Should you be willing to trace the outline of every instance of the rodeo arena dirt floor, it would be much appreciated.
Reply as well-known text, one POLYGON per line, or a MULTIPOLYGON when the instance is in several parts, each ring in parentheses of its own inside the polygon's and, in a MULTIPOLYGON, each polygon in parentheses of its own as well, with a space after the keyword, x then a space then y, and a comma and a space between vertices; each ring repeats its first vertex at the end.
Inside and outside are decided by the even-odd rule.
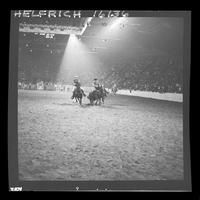
POLYGON ((89 101, 85 96, 83 99, 83 105, 81 106, 70 98, 72 94, 71 92, 18 90, 18 142, 19 180, 178 180, 183 179, 183 119, 182 103, 151 99, 132 96, 118 95, 114 96, 109 94, 103 105, 98 106, 90 106, 89 101))

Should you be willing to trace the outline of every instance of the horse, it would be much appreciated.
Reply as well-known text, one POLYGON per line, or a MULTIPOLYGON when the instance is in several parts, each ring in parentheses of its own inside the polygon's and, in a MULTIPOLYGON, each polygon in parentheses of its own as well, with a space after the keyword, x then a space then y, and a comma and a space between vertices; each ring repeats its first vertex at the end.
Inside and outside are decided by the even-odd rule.
POLYGON ((77 87, 74 91, 73 97, 74 97, 77 103, 78 101, 81 106, 82 104, 82 100, 83 96, 86 96, 83 90, 79 87, 77 87))
POLYGON ((89 101, 90 99, 90 104, 93 105, 94 105, 94 101, 96 106, 98 103, 100 106, 101 102, 102 94, 100 90, 95 90, 91 92, 90 92, 88 96, 89 101))
POLYGON ((106 98, 108 93, 109 95, 109 93, 105 88, 101 88, 102 95, 101 98, 102 103, 104 104, 105 96, 106 98))
POLYGON ((94 105, 95 102, 95 105, 101 105, 102 102, 103 104, 106 96, 107 98, 107 94, 109 94, 109 93, 104 87, 100 87, 100 88, 99 90, 95 90, 89 93, 88 98, 90 100, 90 104, 93 105, 94 105))

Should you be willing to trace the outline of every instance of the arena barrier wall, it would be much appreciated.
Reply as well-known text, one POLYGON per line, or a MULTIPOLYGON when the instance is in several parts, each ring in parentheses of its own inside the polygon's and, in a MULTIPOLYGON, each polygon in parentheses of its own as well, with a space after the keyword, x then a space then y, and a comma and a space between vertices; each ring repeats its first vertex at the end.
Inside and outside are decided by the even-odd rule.
MULTIPOLYGON (((135 96, 149 98, 163 100, 178 102, 183 102, 183 94, 177 93, 162 93, 154 92, 144 91, 140 91, 132 90, 130 94, 130 90, 118 90, 117 93, 119 95, 135 96)), ((65 91, 72 92, 72 91, 74 87, 73 85, 63 85, 65 86, 63 91, 65 91)), ((93 91, 93 87, 84 87, 83 85, 82 89, 87 93, 93 91)), ((40 90, 44 90, 44 88, 43 87, 39 87, 39 88, 35 86, 34 90, 35 89, 40 90)), ((55 87, 54 91, 55 90, 59 90, 61 88, 55 87)), ((107 91, 111 92, 111 89, 106 88, 107 91)), ((22 86, 21 90, 22 89, 27 89, 22 86)))
MULTIPOLYGON (((177 93, 163 93, 155 92, 143 91, 139 91, 133 90, 132 89, 131 94, 129 90, 119 90, 118 89, 117 94, 121 95, 134 96, 142 97, 155 99, 164 100, 178 102, 183 102, 183 94, 177 93)), ((93 89, 93 87, 86 87, 82 86, 83 90, 87 93, 92 91, 93 89)), ((73 86, 69 85, 68 86, 72 91, 73 86)), ((111 89, 105 88, 110 92, 111 92, 111 89)))
POLYGON ((131 94, 129 90, 118 90, 117 93, 118 94, 122 95, 135 96, 149 98, 157 99, 162 100, 172 101, 179 102, 183 102, 183 94, 175 93, 163 93, 142 91, 137 91, 133 90, 132 89, 131 94))

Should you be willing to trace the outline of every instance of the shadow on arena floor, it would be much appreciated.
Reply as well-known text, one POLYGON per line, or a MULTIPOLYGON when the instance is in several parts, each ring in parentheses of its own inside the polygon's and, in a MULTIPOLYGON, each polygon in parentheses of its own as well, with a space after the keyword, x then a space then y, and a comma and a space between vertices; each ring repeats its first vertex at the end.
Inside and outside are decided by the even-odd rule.
POLYGON ((79 103, 75 102, 72 103, 53 103, 54 105, 69 106, 79 106, 83 108, 96 107, 108 108, 113 109, 117 109, 117 108, 122 106, 125 107, 127 106, 123 104, 106 104, 96 105, 92 105, 89 103, 80 105, 79 103))
POLYGON ((69 103, 54 103, 52 104, 64 106, 70 106, 75 105, 77 104, 69 103))
POLYGON ((82 106, 80 106, 84 108, 91 107, 95 107, 104 108, 113 109, 117 109, 117 105, 104 105, 106 104, 96 105, 86 104, 82 104, 82 106))

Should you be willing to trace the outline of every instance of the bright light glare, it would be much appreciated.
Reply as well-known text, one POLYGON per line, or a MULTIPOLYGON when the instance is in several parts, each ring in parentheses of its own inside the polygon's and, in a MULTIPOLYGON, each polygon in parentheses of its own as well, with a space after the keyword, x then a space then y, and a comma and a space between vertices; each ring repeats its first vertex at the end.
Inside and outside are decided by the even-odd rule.
POLYGON ((76 35, 70 35, 64 54, 62 60, 60 67, 60 71, 58 75, 57 79, 62 80, 63 80, 68 83, 72 83, 74 76, 79 76, 82 82, 86 81, 87 80, 91 77, 91 82, 94 75, 96 73, 98 73, 99 60, 95 57, 95 54, 90 54, 89 52, 88 54, 89 50, 80 40, 79 41, 76 35))
POLYGON ((116 19, 112 24, 109 29, 110 30, 114 30, 115 28, 119 27, 121 23, 125 23, 126 19, 127 18, 121 17, 117 18, 116 19))

